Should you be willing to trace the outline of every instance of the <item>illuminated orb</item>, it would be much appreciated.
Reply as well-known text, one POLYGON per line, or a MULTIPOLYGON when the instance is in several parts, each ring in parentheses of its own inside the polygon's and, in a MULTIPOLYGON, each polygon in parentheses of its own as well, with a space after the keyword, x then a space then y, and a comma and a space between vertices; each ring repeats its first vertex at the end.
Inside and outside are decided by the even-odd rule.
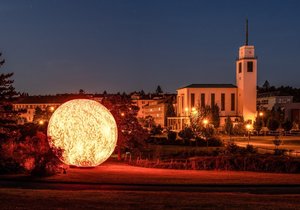
POLYGON ((47 132, 50 146, 55 150, 60 149, 64 150, 60 158, 65 164, 83 167, 93 167, 99 165, 109 158, 115 148, 117 140, 117 126, 114 118, 107 108, 95 101, 86 99, 77 99, 66 102, 57 108, 50 119, 47 132))

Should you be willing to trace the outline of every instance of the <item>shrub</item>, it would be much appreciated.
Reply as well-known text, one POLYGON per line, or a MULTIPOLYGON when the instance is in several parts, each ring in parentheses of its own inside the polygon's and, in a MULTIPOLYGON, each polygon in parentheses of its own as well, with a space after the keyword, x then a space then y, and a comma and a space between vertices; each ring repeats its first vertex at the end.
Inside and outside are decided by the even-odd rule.
POLYGON ((168 131, 168 140, 171 142, 175 142, 177 135, 177 133, 172 131, 168 131))
POLYGON ((215 147, 220 147, 224 145, 222 140, 218 137, 211 137, 213 138, 209 138, 208 141, 208 146, 215 147))
POLYGON ((185 140, 191 140, 189 139, 193 138, 194 135, 192 130, 190 129, 192 128, 187 127, 185 128, 178 133, 179 137, 180 137, 185 140))
MULTIPOLYGON (((61 156, 62 152, 59 150, 55 151, 55 155, 51 149, 47 140, 46 135, 41 132, 36 132, 36 134, 32 137, 28 135, 28 132, 27 132, 26 136, 21 136, 15 139, 11 138, 4 142, 1 142, 0 167, 0 173, 14 173, 25 172, 35 176, 48 176, 57 173, 59 167, 61 163, 56 155, 61 156), (21 141, 18 140, 21 139, 21 141)), ((33 132, 29 132, 31 134, 33 132)))

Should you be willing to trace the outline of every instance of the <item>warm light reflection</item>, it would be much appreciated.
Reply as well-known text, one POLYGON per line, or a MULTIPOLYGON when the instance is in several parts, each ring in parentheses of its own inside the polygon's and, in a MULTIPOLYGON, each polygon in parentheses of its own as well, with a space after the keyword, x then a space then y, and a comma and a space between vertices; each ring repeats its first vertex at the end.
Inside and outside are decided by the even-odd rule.
POLYGON ((115 148, 117 140, 117 125, 111 113, 102 105, 96 101, 84 99, 77 99, 66 102, 56 109, 49 122, 48 131, 49 143, 53 149, 60 148, 64 150, 61 160, 68 165, 73 165, 83 167, 87 167, 96 166, 102 163, 111 155, 115 148))
POLYGON ((208 124, 208 120, 206 119, 205 120, 204 118, 203 123, 205 126, 208 124))

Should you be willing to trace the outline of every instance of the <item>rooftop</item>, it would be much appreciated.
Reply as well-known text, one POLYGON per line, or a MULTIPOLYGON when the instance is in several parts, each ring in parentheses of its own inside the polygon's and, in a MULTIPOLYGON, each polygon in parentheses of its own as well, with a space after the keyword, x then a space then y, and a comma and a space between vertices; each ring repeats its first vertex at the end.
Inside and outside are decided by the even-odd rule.
POLYGON ((190 85, 179 88, 179 89, 188 88, 236 88, 238 87, 232 84, 190 84, 190 85))

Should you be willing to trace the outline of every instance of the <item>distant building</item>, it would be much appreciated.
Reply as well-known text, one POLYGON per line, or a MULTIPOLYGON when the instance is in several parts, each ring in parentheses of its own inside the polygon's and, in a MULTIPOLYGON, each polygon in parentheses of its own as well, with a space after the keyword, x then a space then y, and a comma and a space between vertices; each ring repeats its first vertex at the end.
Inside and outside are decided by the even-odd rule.
POLYGON ((257 101, 257 106, 258 110, 272 110, 274 106, 275 109, 281 108, 283 108, 287 105, 293 103, 293 96, 281 96, 276 92, 272 92, 268 93, 258 94, 257 101))
POLYGON ((288 103, 287 105, 286 103, 283 109, 285 113, 285 119, 291 121, 291 122, 295 122, 299 124, 300 122, 300 103, 288 103))
POLYGON ((87 98, 99 101, 100 100, 99 96, 87 95, 88 94, 83 95, 75 94, 60 94, 62 95, 44 96, 28 96, 20 97, 17 101, 13 103, 13 110, 20 112, 19 113, 18 124, 31 123, 33 122, 36 108, 40 108, 43 112, 47 109, 51 109, 51 111, 54 111, 57 107, 66 102, 73 99, 82 98, 87 98))
POLYGON ((220 124, 224 125, 226 117, 228 116, 234 119, 243 117, 245 121, 252 123, 254 122, 257 114, 256 103, 257 71, 257 58, 255 54, 254 46, 248 46, 248 35, 246 31, 246 41, 245 45, 239 48, 239 56, 236 62, 236 85, 230 84, 193 84, 177 89, 177 117, 168 118, 168 126, 175 130, 180 130, 189 124, 189 117, 192 113, 193 109, 200 106, 212 105, 217 104, 220 109, 220 124))
POLYGON ((176 95, 174 94, 163 94, 155 95, 157 94, 152 95, 150 94, 142 96, 138 94, 132 94, 131 99, 133 104, 139 107, 139 109, 137 117, 140 118, 144 118, 148 116, 154 117, 153 118, 156 125, 160 125, 165 128, 167 124, 166 115, 168 103, 173 103, 174 99, 175 101, 176 95))

